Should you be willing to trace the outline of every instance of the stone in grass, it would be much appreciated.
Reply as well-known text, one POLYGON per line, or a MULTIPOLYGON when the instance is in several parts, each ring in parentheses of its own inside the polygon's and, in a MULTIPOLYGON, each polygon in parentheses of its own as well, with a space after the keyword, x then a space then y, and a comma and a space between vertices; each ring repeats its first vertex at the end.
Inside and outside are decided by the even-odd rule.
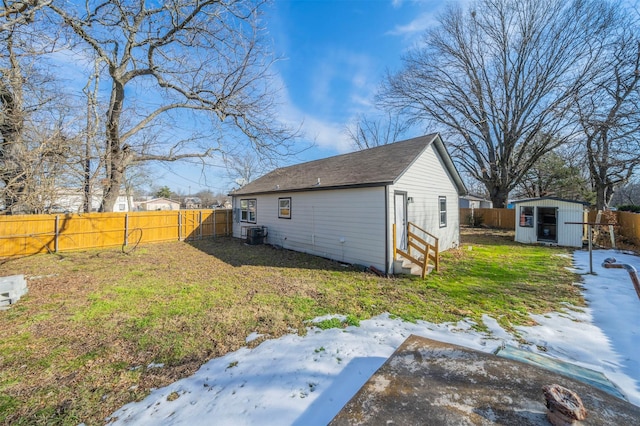
POLYGON ((586 419, 587 412, 580 398, 575 392, 556 384, 543 386, 543 392, 546 400, 547 412, 547 417, 553 426, 569 426, 578 424, 577 422, 586 419))

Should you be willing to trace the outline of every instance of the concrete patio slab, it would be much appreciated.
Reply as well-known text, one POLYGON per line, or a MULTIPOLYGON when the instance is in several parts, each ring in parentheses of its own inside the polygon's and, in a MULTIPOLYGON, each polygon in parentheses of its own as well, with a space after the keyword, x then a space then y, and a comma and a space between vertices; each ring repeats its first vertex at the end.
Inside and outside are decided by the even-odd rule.
POLYGON ((578 424, 585 425, 640 425, 640 408, 588 384, 540 367, 487 353, 411 335, 332 420, 331 425, 516 425, 549 425, 546 415, 545 399, 542 390, 545 385, 558 384, 577 393, 587 409, 587 419, 578 424))

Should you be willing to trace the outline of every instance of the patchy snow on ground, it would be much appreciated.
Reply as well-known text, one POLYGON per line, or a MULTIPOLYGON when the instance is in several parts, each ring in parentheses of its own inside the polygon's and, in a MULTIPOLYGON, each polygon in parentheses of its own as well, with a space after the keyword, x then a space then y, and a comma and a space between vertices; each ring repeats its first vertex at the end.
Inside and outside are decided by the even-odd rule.
MULTIPOLYGON (((154 391, 142 401, 125 405, 110 417, 114 424, 157 425, 208 425, 213 423, 223 425, 326 425, 408 336, 413 334, 486 352, 493 352, 503 344, 517 346, 602 372, 617 386, 631 403, 640 406, 640 302, 627 272, 622 269, 604 269, 601 265, 606 257, 615 257, 618 263, 628 263, 640 270, 640 257, 612 251, 593 251, 593 275, 589 274, 589 254, 585 250, 574 253, 575 271, 582 275, 587 308, 568 307, 562 312, 533 316, 538 325, 531 327, 518 327, 518 332, 529 344, 519 346, 515 337, 503 330, 493 318, 485 315, 483 319, 488 331, 479 333, 470 322, 435 324, 426 322, 408 323, 386 314, 361 322, 359 327, 323 330, 311 326, 306 337, 293 334, 264 342, 252 349, 245 348, 207 362, 194 375, 154 391)), ((257 337, 252 333, 247 342, 257 337)))

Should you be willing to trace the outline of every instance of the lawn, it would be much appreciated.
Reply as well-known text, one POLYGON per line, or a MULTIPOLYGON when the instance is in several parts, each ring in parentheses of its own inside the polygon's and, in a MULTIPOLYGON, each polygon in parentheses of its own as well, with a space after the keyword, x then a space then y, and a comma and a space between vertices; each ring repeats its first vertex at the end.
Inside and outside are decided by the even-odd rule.
MULTIPOLYGON (((433 322, 457 321, 467 316, 478 320, 485 313, 497 319, 506 328, 531 322, 527 314, 559 310, 564 302, 583 305, 575 275, 565 269, 571 262, 566 249, 514 244, 512 234, 488 230, 463 233, 462 247, 442 254, 441 272, 422 279, 410 277, 385 279, 329 260, 266 246, 245 246, 242 241, 227 238, 186 243, 180 242, 142 246, 127 254, 114 250, 42 255, 2 261, 0 275, 26 274, 30 293, 10 309, 0 313, 0 422, 15 424, 102 424, 104 419, 123 404, 144 397, 151 388, 162 386, 193 373, 205 361, 247 345, 244 340, 252 331, 265 335, 248 346, 292 332, 305 333, 307 320, 329 313, 346 314, 349 325, 386 311, 410 321, 425 320, 433 322)), ((319 324, 323 327, 343 326, 334 320, 319 324)))

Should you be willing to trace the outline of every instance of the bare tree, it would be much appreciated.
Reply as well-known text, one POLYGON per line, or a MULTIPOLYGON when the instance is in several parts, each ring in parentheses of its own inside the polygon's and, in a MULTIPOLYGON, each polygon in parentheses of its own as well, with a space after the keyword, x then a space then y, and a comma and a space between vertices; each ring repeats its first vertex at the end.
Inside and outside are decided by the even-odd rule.
POLYGON ((238 185, 242 186, 260 176, 266 172, 269 165, 252 153, 246 151, 242 154, 234 154, 225 156, 224 160, 227 170, 228 177, 238 185))
POLYGON ((56 184, 60 184, 76 160, 71 147, 77 139, 65 129, 69 123, 69 105, 64 104, 64 96, 56 95, 55 81, 42 64, 42 57, 55 48, 56 32, 49 27, 40 25, 36 18, 47 2, 31 1, 3 2, 4 9, 0 13, 0 134, 0 193, 7 212, 26 213, 44 211, 55 197, 56 184))
POLYGON ((640 206, 640 181, 636 179, 635 181, 631 181, 619 188, 615 193, 611 200, 611 204, 615 206, 630 205, 635 205, 640 206))
POLYGON ((0 31, 12 31, 16 26, 30 23, 35 19, 35 15, 42 9, 50 4, 52 0, 2 0, 2 8, 0 11, 0 31))
POLYGON ((110 86, 109 103, 105 113, 105 146, 104 150, 106 182, 102 211, 112 211, 120 189, 125 171, 132 164, 147 161, 173 161, 186 158, 206 157, 215 151, 224 151, 229 148, 224 143, 242 135, 263 155, 277 155, 288 149, 293 137, 292 131, 275 119, 273 91, 268 72, 272 61, 261 38, 260 16, 264 1, 239 0, 233 1, 207 0, 191 0, 159 2, 114 0, 109 2, 86 1, 84 8, 67 2, 54 2, 49 6, 73 32, 98 58, 106 63, 106 76, 102 79, 110 86))
POLYGON ((345 132, 353 144, 356 149, 361 150, 394 142, 399 140, 402 136, 408 130, 410 126, 408 121, 397 115, 393 115, 388 112, 384 118, 371 118, 364 115, 359 115, 350 123, 345 127, 345 132))
POLYGON ((583 168, 578 165, 577 161, 573 161, 573 157, 556 151, 551 151, 542 156, 524 175, 519 185, 514 190, 516 198, 533 198, 545 196, 553 196, 562 198, 586 201, 592 201, 591 196, 588 179, 583 172, 583 168))
POLYGON ((609 30, 613 15, 609 4, 598 0, 576 0, 569 3, 562 0, 479 0, 465 10, 453 5, 442 14, 438 25, 427 32, 421 45, 405 56, 402 71, 387 77, 379 97, 381 106, 407 114, 415 122, 431 123, 445 134, 461 167, 486 187, 495 207, 504 207, 509 193, 542 155, 562 144, 573 132, 569 107, 580 87, 592 77, 598 63, 599 45, 592 42, 609 30))
POLYGON ((628 18, 630 14, 622 14, 616 18, 618 31, 612 40, 606 40, 606 50, 599 56, 605 65, 600 74, 585 85, 576 98, 574 105, 578 115, 586 152, 586 160, 590 173, 591 183, 596 195, 596 207, 601 210, 608 207, 616 188, 627 183, 640 163, 640 76, 640 38, 638 34, 640 27, 628 18))

